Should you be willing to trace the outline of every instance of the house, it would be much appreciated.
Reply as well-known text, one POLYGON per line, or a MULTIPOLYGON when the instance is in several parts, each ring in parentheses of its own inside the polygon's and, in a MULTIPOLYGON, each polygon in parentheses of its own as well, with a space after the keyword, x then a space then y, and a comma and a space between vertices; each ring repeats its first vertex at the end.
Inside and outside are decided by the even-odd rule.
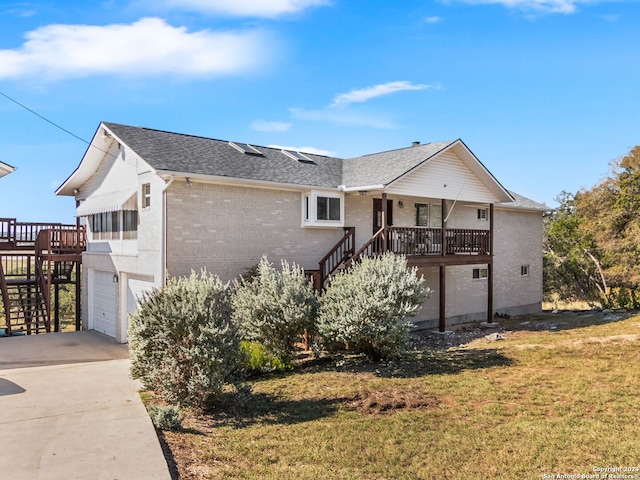
POLYGON ((542 295, 542 216, 547 207, 510 192, 502 186, 461 140, 423 144, 416 142, 406 148, 346 159, 102 122, 78 167, 56 193, 76 197, 77 214, 87 225, 87 248, 83 255, 83 325, 127 342, 128 315, 135 310, 140 293, 163 285, 165 275, 182 276, 203 267, 229 281, 255 265, 264 254, 275 264, 282 258, 297 263, 312 275, 319 289, 331 273, 360 255, 369 255, 385 250, 406 254, 410 265, 419 267, 433 293, 415 320, 428 327, 473 320, 490 320, 495 312, 517 314, 540 311, 542 295))
POLYGON ((13 167, 9 165, 2 162, 0 162, 0 178, 6 175, 7 175, 15 170, 15 167, 13 167))

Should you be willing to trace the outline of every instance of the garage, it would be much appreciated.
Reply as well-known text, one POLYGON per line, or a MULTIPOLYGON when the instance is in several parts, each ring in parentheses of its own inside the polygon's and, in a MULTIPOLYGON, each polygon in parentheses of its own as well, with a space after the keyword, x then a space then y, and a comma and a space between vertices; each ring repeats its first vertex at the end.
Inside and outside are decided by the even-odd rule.
POLYGON ((154 289, 153 277, 133 277, 129 276, 127 283, 127 313, 123 328, 123 342, 127 341, 128 320, 128 316, 134 313, 137 309, 139 300, 142 299, 145 292, 150 292, 154 289))
POLYGON ((91 309, 90 328, 109 336, 116 339, 117 299, 117 290, 118 284, 114 282, 114 273, 94 270, 92 274, 93 277, 91 293, 91 309))

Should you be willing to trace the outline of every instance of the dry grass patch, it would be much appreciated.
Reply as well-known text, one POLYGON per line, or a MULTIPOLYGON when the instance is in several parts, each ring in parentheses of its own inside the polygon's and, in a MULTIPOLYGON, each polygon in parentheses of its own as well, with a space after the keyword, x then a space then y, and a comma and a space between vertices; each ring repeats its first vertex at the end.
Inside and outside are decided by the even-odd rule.
POLYGON ((594 466, 637 466, 640 447, 637 425, 640 420, 640 319, 576 315, 544 316, 502 320, 504 340, 489 343, 481 337, 454 347, 430 347, 425 343, 405 362, 369 363, 356 356, 310 363, 291 373, 267 376, 252 381, 253 395, 242 405, 224 404, 209 416, 186 412, 183 431, 163 433, 182 479, 264 478, 269 479, 399 479, 542 478, 542 474, 592 474, 594 466), (566 324, 554 330, 539 328, 540 324, 566 324))

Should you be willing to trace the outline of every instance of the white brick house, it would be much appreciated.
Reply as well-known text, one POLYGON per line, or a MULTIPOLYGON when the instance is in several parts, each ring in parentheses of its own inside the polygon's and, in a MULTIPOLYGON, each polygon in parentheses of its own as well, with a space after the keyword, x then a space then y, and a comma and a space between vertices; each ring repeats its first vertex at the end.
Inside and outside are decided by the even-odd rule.
POLYGON ((83 324, 126 342, 128 315, 136 309, 136 298, 142 291, 163 285, 165 275, 180 276, 204 268, 230 281, 266 256, 277 265, 282 258, 316 272, 315 280, 318 287, 327 275, 362 248, 364 255, 386 249, 406 254, 410 264, 418 266, 434 292, 416 319, 426 326, 491 318, 494 312, 515 314, 539 311, 542 297, 542 213, 548 208, 506 190, 460 140, 421 145, 349 159, 342 159, 102 122, 80 164, 56 193, 76 197, 78 216, 85 219, 88 229, 88 245, 83 257, 83 324))

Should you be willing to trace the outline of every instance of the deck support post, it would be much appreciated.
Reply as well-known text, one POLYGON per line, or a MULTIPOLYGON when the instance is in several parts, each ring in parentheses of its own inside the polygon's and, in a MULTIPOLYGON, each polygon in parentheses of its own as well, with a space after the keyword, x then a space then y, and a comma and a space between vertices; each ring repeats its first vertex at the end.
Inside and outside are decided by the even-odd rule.
POLYGON ((447 254, 447 239, 446 226, 447 210, 447 206, 446 199, 441 199, 441 214, 442 220, 441 218, 442 223, 441 228, 441 255, 443 256, 447 254))
POLYGON ((446 268, 444 265, 440 265, 439 268, 439 332, 445 332, 446 328, 446 268))
POLYGON ((60 285, 59 284, 55 284, 54 289, 54 332, 59 332, 60 328, 59 305, 60 307, 59 300, 59 289, 60 285))
POLYGON ((382 216, 381 223, 384 230, 382 241, 382 249, 383 253, 387 251, 388 247, 387 242, 387 227, 388 227, 387 223, 388 213, 387 196, 386 191, 382 193, 381 207, 382 209, 381 214, 382 216))

